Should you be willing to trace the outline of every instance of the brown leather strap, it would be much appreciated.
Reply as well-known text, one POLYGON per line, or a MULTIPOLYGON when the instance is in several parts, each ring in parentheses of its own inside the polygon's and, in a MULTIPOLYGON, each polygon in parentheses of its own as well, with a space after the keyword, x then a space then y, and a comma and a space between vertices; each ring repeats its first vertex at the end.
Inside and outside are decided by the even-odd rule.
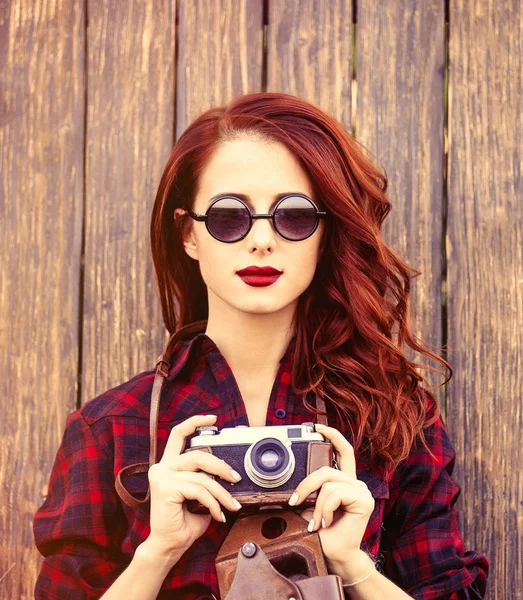
POLYGON ((315 397, 315 403, 316 409, 321 412, 317 412, 317 423, 322 424, 328 427, 328 422, 326 408, 324 400, 316 392, 315 397))
POLYGON ((162 353, 156 361, 156 372, 152 388, 149 423, 150 431, 150 450, 148 463, 136 463, 122 468, 118 473, 115 480, 115 488, 122 501, 129 507, 136 509, 146 504, 150 497, 150 487, 148 486, 146 495, 142 500, 134 496, 123 486, 122 477, 131 476, 137 473, 147 473, 150 467, 156 463, 157 449, 157 431, 158 417, 161 393, 164 381, 168 374, 172 352, 177 342, 187 336, 206 328, 207 320, 201 320, 189 324, 179 329, 171 335, 162 353))
POLYGON ((296 584, 303 596, 304 600, 315 600, 320 597, 323 600, 341 600, 345 599, 341 576, 330 574, 329 575, 319 576, 300 579, 296 584))
MULTIPOLYGON (((150 488, 148 487, 146 496, 141 500, 131 495, 124 487, 122 481, 122 476, 130 476, 137 473, 146 473, 152 465, 157 462, 157 433, 158 417, 162 387, 170 367, 172 353, 176 344, 179 340, 188 338, 195 334, 206 330, 207 320, 201 320, 189 324, 182 327, 172 334, 165 347, 163 352, 156 361, 156 372, 152 390, 149 421, 150 429, 150 450, 148 463, 136 463, 122 468, 116 476, 115 487, 118 494, 125 504, 136 509, 148 502, 150 495, 150 488)), ((315 400, 317 411, 317 422, 328 426, 326 409, 324 400, 316 393, 315 400)))

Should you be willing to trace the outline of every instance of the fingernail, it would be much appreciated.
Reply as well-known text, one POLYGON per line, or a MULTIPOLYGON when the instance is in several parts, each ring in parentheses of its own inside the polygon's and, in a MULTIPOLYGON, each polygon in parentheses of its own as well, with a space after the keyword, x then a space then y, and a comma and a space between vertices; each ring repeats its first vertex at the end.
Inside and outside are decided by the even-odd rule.
POLYGON ((231 470, 231 474, 235 481, 239 482, 242 478, 242 477, 239 473, 232 469, 231 470))
POLYGON ((315 426, 315 427, 319 428, 323 428, 326 426, 323 424, 316 423, 315 426))
POLYGON ((239 501, 235 498, 233 498, 233 503, 235 507, 236 505, 236 508, 240 509, 242 506, 239 501))
POLYGON ((307 528, 309 532, 312 532, 314 528, 314 523, 315 525, 314 519, 311 519, 309 523, 307 528))
POLYGON ((325 520, 326 519, 322 518, 322 527, 325 528, 326 528, 326 525, 325 520))
POLYGON ((223 512, 224 511, 221 511, 221 516, 222 520, 225 524, 226 521, 226 518, 223 512))
POLYGON ((290 498, 288 502, 289 505, 293 506, 297 503, 299 496, 295 491, 290 498))

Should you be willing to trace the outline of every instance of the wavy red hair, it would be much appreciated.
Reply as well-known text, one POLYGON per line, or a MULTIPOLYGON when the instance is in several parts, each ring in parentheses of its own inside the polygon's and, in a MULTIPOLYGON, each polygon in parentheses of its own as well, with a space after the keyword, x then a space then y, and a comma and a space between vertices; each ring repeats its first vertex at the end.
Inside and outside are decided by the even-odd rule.
MULTIPOLYGON (((193 206, 200 175, 220 143, 246 134, 284 144, 294 155, 308 174, 315 193, 331 216, 326 222, 322 244, 322 254, 311 285, 299 298, 294 320, 297 336, 291 383, 298 395, 313 390, 323 396, 330 411, 335 410, 335 426, 351 431, 349 440, 357 451, 367 458, 372 469, 382 467, 394 470, 408 455, 417 435, 427 448, 423 429, 436 421, 440 414, 438 402, 418 369, 439 370, 408 360, 403 352, 405 344, 417 352, 441 363, 449 372, 446 384, 452 376, 452 369, 446 361, 415 340, 409 326, 411 278, 421 273, 402 260, 383 240, 381 226, 392 206, 386 195, 388 179, 368 158, 369 151, 349 134, 342 124, 317 107, 298 97, 284 93, 260 92, 236 97, 228 105, 207 110, 191 123, 176 142, 162 175, 153 207, 150 230, 152 255, 165 325, 170 334, 188 323, 208 318, 207 290, 197 263, 186 254, 183 244, 183 228, 188 225, 187 218, 175 222, 173 215, 176 207, 193 206)), ((305 400, 306 405, 313 413, 316 409, 305 400)))

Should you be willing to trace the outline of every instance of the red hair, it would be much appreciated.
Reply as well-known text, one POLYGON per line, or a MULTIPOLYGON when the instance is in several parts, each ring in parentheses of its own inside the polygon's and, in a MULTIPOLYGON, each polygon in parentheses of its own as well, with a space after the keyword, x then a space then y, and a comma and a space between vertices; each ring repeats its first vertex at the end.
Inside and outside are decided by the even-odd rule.
MULTIPOLYGON (((294 155, 308 175, 317 198, 331 215, 325 222, 322 254, 310 287, 299 297, 294 323, 297 335, 291 383, 298 395, 314 389, 335 411, 339 428, 349 426, 355 450, 368 455, 370 466, 394 469, 407 457, 418 433, 426 448, 423 429, 436 421, 440 414, 438 402, 418 369, 438 370, 409 360, 403 353, 404 345, 441 363, 450 372, 445 384, 453 375, 448 363, 415 340, 409 327, 410 279, 420 273, 401 259, 382 239, 381 226, 392 206, 386 195, 388 178, 364 155, 369 151, 353 138, 337 120, 305 100, 283 93, 259 92, 236 97, 228 105, 207 110, 192 122, 176 142, 161 178, 153 208, 150 227, 152 255, 165 325, 170 333, 191 322, 208 319, 207 290, 197 263, 186 254, 183 244, 183 228, 188 225, 187 214, 175 223, 174 209, 193 205, 200 175, 220 143, 246 134, 284 144, 294 155)), ((314 412, 315 408, 305 400, 306 407, 314 412)))

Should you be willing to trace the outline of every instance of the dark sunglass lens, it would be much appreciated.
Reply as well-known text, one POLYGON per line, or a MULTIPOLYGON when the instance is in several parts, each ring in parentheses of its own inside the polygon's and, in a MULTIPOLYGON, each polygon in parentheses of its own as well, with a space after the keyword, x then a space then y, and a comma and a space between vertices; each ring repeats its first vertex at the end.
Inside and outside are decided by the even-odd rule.
POLYGON ((287 238, 295 240, 299 240, 308 237, 316 227, 317 221, 316 209, 307 199, 300 197, 290 197, 283 200, 279 205, 274 216, 277 229, 287 238))
POLYGON ((233 198, 222 198, 213 204, 211 208, 208 212, 207 226, 214 236, 219 239, 226 242, 239 240, 247 232, 249 225, 249 213, 245 206, 240 202, 233 198))

